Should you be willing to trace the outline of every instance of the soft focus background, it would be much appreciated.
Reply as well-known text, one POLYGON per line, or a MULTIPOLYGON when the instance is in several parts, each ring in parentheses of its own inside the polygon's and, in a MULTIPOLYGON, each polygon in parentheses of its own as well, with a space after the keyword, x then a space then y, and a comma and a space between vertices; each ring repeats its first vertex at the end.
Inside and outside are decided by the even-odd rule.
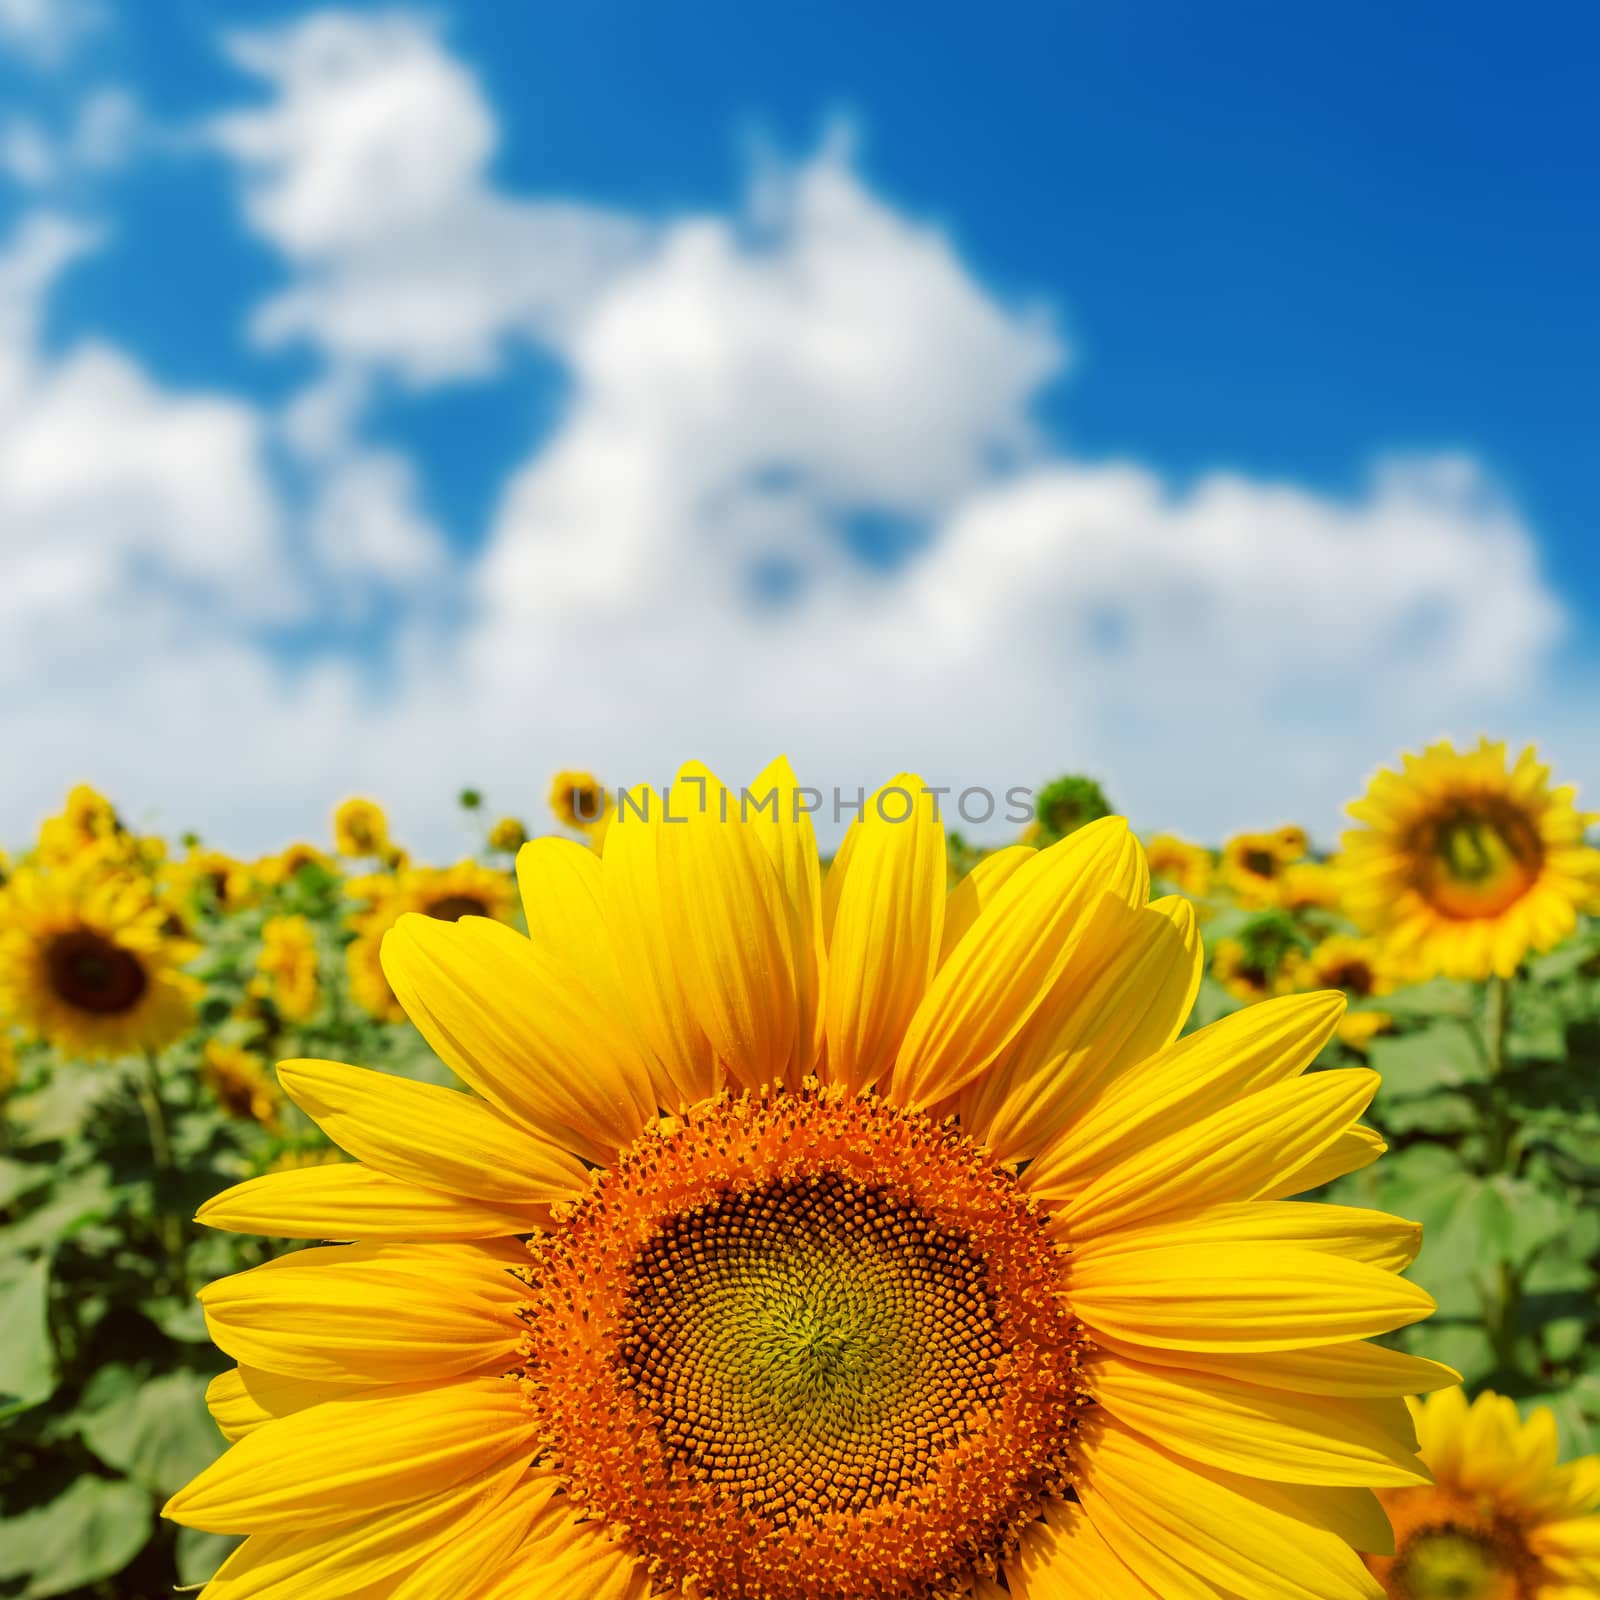
POLYGON ((659 783, 690 753, 742 780, 785 747, 805 782, 854 788, 914 763, 936 783, 1028 784, 1064 763, 1097 773, 1137 822, 1207 837, 1296 815, 1329 842, 1338 806, 1376 761, 1445 731, 1536 737, 1570 776, 1600 780, 1594 693, 1600 326, 1590 73, 1600 22, 1586 7, 1157 5, 948 7, 470 4, 329 9, 250 1, 0 0, 0 705, 5 706, 0 838, 21 840, 80 778, 113 793, 127 817, 245 851, 280 846, 349 791, 380 793, 417 847, 458 848, 450 801, 463 780, 527 808, 563 762, 659 783))

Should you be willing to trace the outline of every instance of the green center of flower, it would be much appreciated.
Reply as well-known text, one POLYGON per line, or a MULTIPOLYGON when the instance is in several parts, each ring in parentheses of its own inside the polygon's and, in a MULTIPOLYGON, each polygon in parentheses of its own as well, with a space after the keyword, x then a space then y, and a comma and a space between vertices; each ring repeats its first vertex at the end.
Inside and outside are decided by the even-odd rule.
POLYGON ((1515 1565, 1494 1539, 1448 1525, 1421 1530, 1408 1541, 1391 1576, 1392 1592, 1406 1600, 1521 1600, 1524 1593, 1515 1565))
POLYGON ((85 928, 57 935, 50 943, 45 957, 51 988, 60 1000, 75 1009, 99 1016, 118 1015, 135 1009, 149 987, 145 967, 134 954, 97 933, 85 928))
POLYGON ((622 1349, 642 1402, 660 1420, 665 1440, 688 1466, 778 1522, 892 1499, 926 1477, 935 1460, 1002 1399, 997 1367, 1006 1350, 995 1321, 983 1263, 965 1240, 881 1189, 829 1172, 808 1180, 774 1183, 725 1196, 705 1209, 673 1219, 636 1261, 622 1349))
POLYGON ((1467 918, 1494 915, 1516 901, 1536 879, 1543 862, 1543 847, 1536 831, 1522 813, 1502 805, 1483 803, 1457 808, 1430 824, 1422 841, 1420 883, 1423 894, 1444 914, 1467 918))

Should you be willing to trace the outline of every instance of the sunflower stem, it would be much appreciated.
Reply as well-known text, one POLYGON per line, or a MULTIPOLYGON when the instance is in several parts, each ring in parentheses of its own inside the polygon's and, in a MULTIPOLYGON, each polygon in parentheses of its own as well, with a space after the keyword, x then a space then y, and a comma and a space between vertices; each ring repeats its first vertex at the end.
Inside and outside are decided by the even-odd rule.
MULTIPOLYGON (((1512 1007, 1511 980, 1497 975, 1489 979, 1485 999, 1484 1030, 1488 1070, 1490 1075, 1488 1102, 1488 1174, 1495 1175, 1508 1172, 1514 1164, 1515 1124, 1508 1092, 1503 1080, 1512 1007)), ((1503 1258, 1496 1265, 1493 1291, 1487 1296, 1486 1330, 1500 1370, 1506 1374, 1516 1371, 1516 1349, 1522 1302, 1522 1264, 1503 1258)))
POLYGON ((187 1292, 184 1252, 184 1231, 182 1219, 170 1210, 167 1202, 170 1196, 163 1193, 175 1168, 161 1091, 159 1065, 155 1053, 147 1051, 144 1056, 144 1069, 138 1088, 156 1171, 155 1193, 160 1234, 171 1274, 180 1295, 187 1292))

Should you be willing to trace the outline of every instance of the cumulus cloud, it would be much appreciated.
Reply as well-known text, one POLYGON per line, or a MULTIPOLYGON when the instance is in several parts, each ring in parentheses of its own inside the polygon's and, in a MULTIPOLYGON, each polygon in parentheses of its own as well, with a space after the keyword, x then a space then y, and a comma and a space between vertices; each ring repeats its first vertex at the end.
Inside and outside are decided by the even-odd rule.
POLYGON ((132 160, 145 132, 136 100, 123 86, 104 85, 80 96, 64 129, 54 133, 33 117, 15 116, 0 126, 0 171, 25 188, 40 189, 61 185, 81 175, 105 173, 132 160))
MULTIPOLYGON (((784 747, 813 782, 852 788, 909 764, 939 783, 1028 784, 1063 766, 1095 769, 1139 822, 1201 831, 1298 814, 1328 829, 1334 802, 1395 745, 1528 713, 1564 622, 1526 523, 1468 459, 1384 462, 1351 498, 1221 473, 1177 489, 1148 465, 1065 456, 1036 423, 1038 396, 1067 369, 1068 352, 1046 311, 996 296, 940 232, 872 191, 846 145, 762 169, 730 213, 644 220, 502 189, 489 176, 498 127, 478 83, 432 27, 410 16, 331 13, 229 43, 267 99, 215 122, 215 142, 237 167, 246 222, 281 253, 287 283, 255 316, 261 339, 296 339, 320 357, 321 375, 275 420, 222 397, 175 397, 105 349, 45 362, 28 345, 37 300, 80 240, 48 229, 16 244, 0 279, 0 356, 20 398, 0 422, 0 518, 7 509, 7 432, 30 424, 107 440, 98 496, 58 473, 12 539, 36 590, 100 595, 96 617, 128 610, 152 567, 167 618, 238 619, 179 639, 154 633, 87 687, 69 671, 33 685, 13 739, 52 790, 83 773, 125 786, 130 803, 255 846, 306 828, 341 791, 370 786, 394 801, 402 829, 424 849, 448 851, 447 797, 465 780, 532 811, 551 767, 583 759, 615 779, 662 779, 688 754, 745 777, 784 747), (395 377, 418 389, 494 371, 513 340, 540 346, 564 371, 570 400, 503 487, 480 556, 445 563, 412 464, 363 440, 372 388, 395 377), (316 581, 298 590, 301 626, 398 594, 401 618, 376 685, 361 660, 326 649, 289 670, 248 633, 281 564, 316 581), (257 456, 263 426, 293 448, 309 488, 263 487, 257 456), (911 530, 895 560, 864 563, 855 547, 867 524, 911 530), (169 464, 205 457, 204 481, 178 486, 169 464), (87 553, 70 571, 39 552, 53 540, 87 553), (416 597, 456 592, 452 621, 416 597)), ((14 454, 13 474, 42 473, 58 444, 14 454)), ((13 795, 0 822, 25 821, 13 795)))
POLYGON ((100 25, 105 14, 96 0, 0 0, 0 48, 10 49, 36 65, 58 66, 82 39, 100 25))
POLYGON ((582 204, 512 199, 491 187, 486 174, 498 140, 495 118, 472 74, 445 51, 431 26, 412 16, 327 13, 278 32, 236 34, 228 42, 231 58, 273 92, 267 106, 219 118, 213 136, 244 172, 246 217, 297 269, 293 285, 262 308, 254 326, 265 343, 307 339, 345 360, 387 368, 420 382, 492 371, 507 336, 555 337, 578 316, 606 275, 634 255, 644 230, 628 219, 582 204))

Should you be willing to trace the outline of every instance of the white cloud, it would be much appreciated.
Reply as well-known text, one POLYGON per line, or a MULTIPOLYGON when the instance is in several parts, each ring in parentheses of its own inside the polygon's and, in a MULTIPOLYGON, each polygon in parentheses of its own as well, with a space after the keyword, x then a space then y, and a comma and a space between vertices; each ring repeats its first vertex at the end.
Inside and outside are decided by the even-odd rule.
POLYGON ((253 847, 314 829, 340 793, 367 787, 394 801, 402 831, 428 851, 456 849, 448 797, 465 780, 534 815, 549 770, 582 759, 616 779, 661 778, 691 753, 742 777, 786 747, 810 782, 853 787, 910 764, 940 783, 1028 784, 1064 766, 1098 771, 1138 822, 1207 832, 1301 815, 1324 828, 1369 763, 1440 731, 1537 721, 1563 613, 1540 573, 1534 535, 1470 460, 1393 461, 1348 500, 1224 473, 1177 491, 1146 465, 1063 458, 1034 426, 1035 401, 1066 360, 1048 316, 998 299, 935 229, 873 194, 839 144, 796 166, 770 165, 733 212, 647 222, 506 192, 489 178, 496 122, 472 74, 416 19, 330 14, 231 44, 269 98, 216 124, 216 140, 239 168, 248 223, 281 253, 289 282, 256 319, 262 336, 305 340, 324 368, 276 424, 309 482, 292 525, 258 468, 263 419, 236 400, 170 395, 115 351, 87 349, 47 363, 30 346, 32 307, 82 238, 43 223, 0 263, 0 374, 17 373, 0 431, 0 521, 52 670, 34 674, 8 745, 24 753, 25 784, 0 793, 0 832, 17 833, 66 782, 85 774, 114 786, 132 810, 253 847), (564 367, 568 406, 504 486, 481 559, 445 563, 411 463, 362 441, 370 393, 392 376, 419 387, 488 372, 513 338, 538 343, 564 367), (411 605, 378 692, 336 654, 286 676, 246 632, 283 566, 300 623, 360 614, 380 596, 411 605), (888 571, 864 566, 845 537, 860 516, 923 526, 926 541, 888 571), (84 483, 67 469, 71 441, 97 459, 84 483), (439 595, 460 602, 455 632, 442 628, 439 595), (32 425, 43 441, 6 451, 32 425))
POLYGON ((83 38, 100 25, 104 18, 103 8, 94 0, 0 0, 0 47, 11 49, 35 64, 50 66, 61 64, 83 38))
POLYGON ((444 50, 431 26, 412 16, 324 13, 279 32, 234 35, 228 45, 235 62, 275 92, 268 106, 219 118, 214 138, 246 174, 245 205, 250 224, 298 269, 294 285, 260 310, 256 330, 267 343, 306 338, 347 361, 388 367, 419 381, 484 374, 494 367, 508 335, 553 338, 579 314, 603 278, 634 255, 644 230, 629 220, 581 204, 513 200, 490 187, 486 173, 497 139, 494 117, 472 75, 444 50))
POLYGON ((74 108, 68 125, 58 134, 52 134, 36 120, 22 116, 12 117, 0 129, 0 169, 25 188, 38 189, 60 184, 81 175, 107 172, 133 160, 145 132, 137 101, 125 88, 106 84, 83 95, 74 108))

